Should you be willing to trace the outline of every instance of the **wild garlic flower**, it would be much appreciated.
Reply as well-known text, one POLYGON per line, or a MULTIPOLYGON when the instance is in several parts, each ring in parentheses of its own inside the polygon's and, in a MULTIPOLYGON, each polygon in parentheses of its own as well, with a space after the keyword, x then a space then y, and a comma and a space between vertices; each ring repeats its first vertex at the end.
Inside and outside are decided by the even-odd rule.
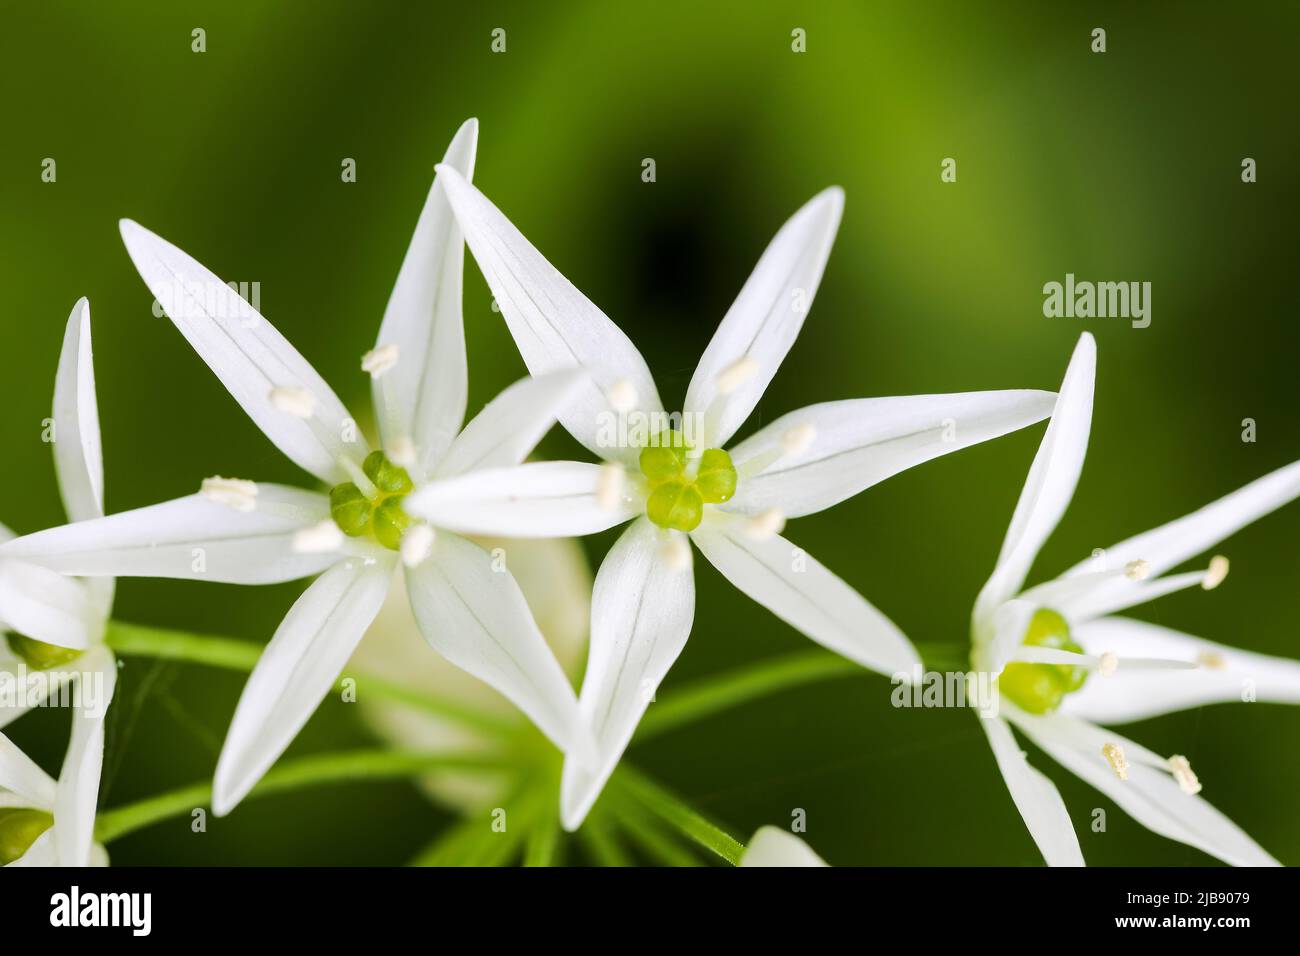
MULTIPOLYGON (((0 864, 80 866, 107 862, 102 849, 92 843, 104 746, 104 718, 115 688, 118 666, 103 640, 115 593, 112 577, 77 580, 22 559, 0 556, 0 729, 34 708, 66 695, 73 708, 70 741, 58 782, 54 781, 0 734, 0 864)), ((56 377, 51 427, 57 482, 66 513, 72 522, 93 520, 103 515, 103 474, 101 440, 95 390, 88 300, 78 300, 68 319, 56 377)), ((0 525, 0 542, 14 538, 0 525)))
POLYGON ((1165 573, 1300 495, 1300 462, 1285 466, 1191 514, 1110 547, 1049 582, 1021 590, 1038 551, 1066 511, 1083 466, 1091 426, 1096 344, 1084 333, 1070 362, 1055 410, 1025 484, 994 571, 977 600, 972 619, 972 668, 997 677, 998 713, 980 719, 1009 790, 1044 858, 1051 865, 1083 865, 1081 846, 1056 786, 1029 764, 1014 738, 1013 726, 1055 760, 1105 794, 1146 828, 1236 865, 1268 865, 1277 862, 1230 820, 1199 795, 1202 786, 1185 755, 1162 756, 1094 722, 1121 723, 1213 702, 1250 699, 1300 703, 1300 662, 1234 649, 1151 624, 1110 615, 1174 591, 1197 586, 1208 591, 1222 583, 1228 564, 1218 555, 1202 571, 1165 573))
POLYGON ((772 826, 765 826, 757 830, 746 847, 738 865, 742 867, 824 867, 828 865, 806 842, 787 830, 772 826))
POLYGON ((566 760, 562 792, 562 821, 569 830, 579 826, 619 759, 661 681, 684 647, 695 612, 691 541, 738 588, 810 638, 864 666, 887 673, 910 671, 920 660, 900 630, 850 586, 780 534, 786 519, 819 512, 913 465, 1037 422, 1051 413, 1053 394, 1028 390, 840 401, 813 405, 779 418, 727 451, 725 447, 756 406, 798 334, 818 285, 840 220, 844 194, 835 187, 814 197, 783 226, 767 248, 700 360, 680 413, 668 416, 643 357, 624 334, 553 267, 483 195, 452 168, 439 167, 451 204, 528 368, 535 376, 577 366, 588 374, 578 399, 559 415, 562 425, 605 463, 543 462, 489 472, 418 491, 410 498, 410 512, 448 527, 517 535, 583 535, 632 521, 601 564, 594 587, 590 654, 579 703, 597 739, 598 761, 566 760))
MULTIPOLYGON (((582 384, 574 370, 522 381, 505 390, 461 430, 467 399, 461 300, 463 242, 439 179, 435 179, 388 304, 375 348, 361 360, 369 376, 384 446, 372 452, 342 403, 313 367, 268 322, 215 275, 176 247, 131 221, 122 222, 121 233, 136 267, 169 317, 256 424, 286 456, 329 487, 328 493, 217 476, 204 481, 197 495, 36 534, 3 545, 0 556, 21 557, 66 574, 164 577, 262 585, 317 575, 279 626, 244 688, 218 763, 212 807, 219 816, 230 811, 284 751, 328 692, 385 599, 395 567, 403 565, 411 609, 425 640, 444 657, 507 696, 563 750, 591 748, 571 685, 541 636, 506 562, 445 527, 416 519, 405 507, 410 495, 439 484, 522 462, 582 384)), ((478 124, 464 123, 449 147, 443 167, 471 175, 478 124)))

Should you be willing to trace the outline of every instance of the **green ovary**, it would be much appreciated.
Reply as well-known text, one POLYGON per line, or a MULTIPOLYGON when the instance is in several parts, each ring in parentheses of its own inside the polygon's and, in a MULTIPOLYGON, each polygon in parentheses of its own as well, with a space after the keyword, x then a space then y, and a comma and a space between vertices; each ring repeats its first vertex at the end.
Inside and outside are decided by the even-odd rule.
MULTIPOLYGON (((1024 711, 1036 714, 1045 714, 1057 710, 1066 695, 1080 689, 1088 677, 1087 669, 1079 666, 1013 662, 1004 668, 998 680, 999 691, 1024 711)), ((1083 648, 1071 639, 1067 622, 1059 613, 1041 607, 1032 617, 1023 642, 1024 646, 1035 646, 1083 654, 1083 648)))
POLYGON ((7 638, 10 649, 30 667, 36 670, 46 670, 69 662, 80 656, 81 651, 41 642, 17 633, 10 633, 7 638))
POLYGON ((659 434, 653 444, 642 449, 639 458, 640 470, 651 485, 645 512, 651 521, 660 527, 688 532, 697 528, 703 517, 705 504, 716 504, 728 501, 735 494, 737 475, 728 452, 720 449, 707 449, 700 455, 697 467, 691 470, 688 454, 690 450, 680 431, 674 430, 659 434))
POLYGON ((38 838, 53 825, 53 818, 51 814, 40 810, 21 808, 0 808, 0 865, 7 865, 21 858, 38 838))
POLYGON ((377 489, 374 498, 368 497, 355 483, 349 482, 335 486, 329 493, 331 517, 340 529, 348 536, 359 537, 370 535, 386 548, 398 551, 402 535, 411 523, 400 503, 414 488, 413 482, 405 469, 395 464, 379 450, 368 454, 363 464, 363 471, 377 489))

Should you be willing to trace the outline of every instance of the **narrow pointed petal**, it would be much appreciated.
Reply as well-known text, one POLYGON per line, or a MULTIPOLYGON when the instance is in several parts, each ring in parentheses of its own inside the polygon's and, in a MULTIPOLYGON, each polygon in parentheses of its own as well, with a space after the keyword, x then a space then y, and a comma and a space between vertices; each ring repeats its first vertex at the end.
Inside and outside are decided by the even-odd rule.
POLYGON ((113 695, 117 676, 116 662, 107 648, 100 646, 88 652, 76 662, 80 674, 82 706, 73 712, 70 741, 58 782, 53 810, 56 851, 60 867, 90 865, 104 747, 105 716, 113 695))
POLYGON ((30 561, 13 559, 0 555, 0 619, 12 630, 42 642, 75 649, 85 649, 102 634, 102 623, 90 591, 85 584, 30 561))
POLYGON ((120 227, 124 243, 138 271, 165 312, 252 420, 287 457, 322 481, 332 485, 349 479, 339 461, 349 457, 359 464, 368 451, 349 413, 318 373, 272 325, 219 278, 183 251, 132 221, 122 220, 120 227), (308 418, 300 418, 276 406, 271 397, 273 389, 298 389, 308 394, 313 408, 308 418))
MULTIPOLYGON (((416 471, 427 475, 446 452, 464 420, 467 398, 467 365, 463 326, 462 297, 464 242, 439 178, 434 179, 392 291, 379 332, 377 347, 396 346, 400 355, 396 366, 372 382, 373 396, 385 445, 403 437, 412 441, 416 449, 416 471)), ((469 119, 458 129, 441 162, 472 180, 478 130, 477 119, 469 119)))
POLYGON ((1058 733, 1057 724, 1069 724, 1071 719, 1058 714, 1046 719, 1021 714, 1014 719, 1015 725, 1052 758, 1109 797, 1135 820, 1155 833, 1192 846, 1235 866, 1277 866, 1278 862, 1226 816, 1200 796, 1184 793, 1172 775, 1141 760, 1132 759, 1132 754, 1146 749, 1110 730, 1090 729, 1131 753, 1127 780, 1122 780, 1111 770, 1098 748, 1079 749, 1071 744, 1068 728, 1058 733))
POLYGON ((509 386, 474 417, 452 444, 437 470, 437 477, 445 478, 483 470, 517 465, 524 461, 544 435, 555 423, 559 414, 575 399, 583 385, 583 375, 579 370, 569 369, 523 379, 509 386))
POLYGON ((705 557, 736 587, 777 616, 818 643, 870 669, 889 675, 920 667, 920 657, 903 633, 854 589, 792 542, 776 534, 758 541, 748 535, 740 521, 706 520, 691 536, 705 557))
POLYGON ((541 255, 486 197, 449 166, 439 166, 439 174, 469 246, 497 302, 527 367, 535 375, 578 365, 590 376, 573 404, 559 418, 576 439, 600 457, 633 462, 638 451, 609 440, 608 433, 622 414, 663 412, 663 406, 645 361, 626 335, 541 255))
MULTIPOLYGON (((294 548, 295 534, 329 519, 329 501, 324 495, 287 486, 259 483, 254 511, 238 511, 197 494, 156 505, 42 531, 0 545, 0 560, 11 555, 67 575, 182 578, 244 584, 280 583, 318 573, 337 561, 340 553, 302 553, 294 548)), ((346 539, 343 553, 372 554, 381 550, 364 539, 346 539)))
POLYGON ((824 867, 829 865, 809 847, 806 842, 788 831, 772 826, 764 826, 755 832, 740 860, 739 867, 824 867))
POLYGON ((478 545, 440 529, 431 556, 417 566, 406 570, 407 589, 415 619, 427 642, 443 657, 504 695, 562 750, 591 754, 590 734, 579 712, 573 688, 543 637, 512 574, 508 569, 508 551, 501 562, 478 545))
POLYGON ((568 537, 596 533, 628 520, 636 513, 631 499, 622 497, 615 503, 603 502, 599 493, 603 467, 615 467, 575 462, 539 462, 480 471, 426 484, 404 501, 405 510, 437 526, 462 533, 511 537, 568 537))
POLYGON ((1081 690, 1065 698, 1063 712, 1101 723, 1124 723, 1213 703, 1252 700, 1300 705, 1300 661, 1256 653, 1222 645, 1153 624, 1120 617, 1106 617, 1072 628, 1072 634, 1090 654, 1112 652, 1121 657, 1169 658, 1200 663, 1194 671, 1120 671, 1108 677, 1088 680, 1081 690))
POLYGON ((722 447, 745 421, 769 385, 799 333, 819 285, 841 218, 845 196, 840 188, 834 186, 816 195, 786 222, 771 241, 718 328, 702 356, 688 388, 683 413, 705 415, 720 396, 718 381, 739 362, 752 363, 753 372, 727 395, 719 412, 707 422, 703 441, 704 447, 722 447))
POLYGON ((231 811, 283 753, 325 698, 384 601, 394 565, 394 559, 370 561, 357 558, 339 562, 314 581, 293 605, 257 663, 241 695, 218 762, 213 789, 213 812, 222 817, 231 811))
POLYGON ((1078 838, 1066 807, 1055 785, 1042 773, 1030 765, 1007 723, 997 716, 978 719, 988 738, 1000 771, 1016 806, 1048 866, 1083 866, 1084 862, 1078 838))
POLYGON ((59 487, 66 514, 72 522, 103 516, 103 471, 100 428, 95 390, 90 324, 89 301, 83 297, 76 303, 68 320, 56 377, 53 411, 54 431, 54 458, 59 487))
POLYGON ((735 447, 730 454, 743 474, 748 461, 770 462, 755 475, 745 475, 727 509, 755 513, 777 506, 789 518, 821 511, 907 469, 944 454, 995 438, 1049 417, 1057 396, 1047 391, 1009 390, 935 395, 848 400, 818 404, 784 415, 735 447), (802 435, 801 447, 783 450, 802 435))
POLYGON ((609 551, 598 571, 593 592, 591 646, 579 704, 596 738, 597 755, 594 762, 584 762, 570 756, 565 762, 561 790, 561 820, 566 830, 578 829, 613 771, 663 679, 685 646, 693 622, 695 594, 690 548, 678 533, 661 531, 643 517, 632 524, 609 551))
POLYGON ((1080 338, 1070 361, 1051 419, 1024 486, 993 573, 981 592, 976 605, 976 619, 990 615, 994 608, 1019 590, 1038 552, 1063 515, 1072 497, 1082 469, 1089 437, 1093 402, 1096 356, 1095 342, 1090 334, 1084 333, 1080 338))
MULTIPOLYGON (((56 785, 54 780, 4 734, 0 734, 0 792, 7 792, 18 798, 22 805, 48 810, 53 807, 56 795, 56 785)), ((12 806, 16 803, 7 801, 0 806, 12 806)))

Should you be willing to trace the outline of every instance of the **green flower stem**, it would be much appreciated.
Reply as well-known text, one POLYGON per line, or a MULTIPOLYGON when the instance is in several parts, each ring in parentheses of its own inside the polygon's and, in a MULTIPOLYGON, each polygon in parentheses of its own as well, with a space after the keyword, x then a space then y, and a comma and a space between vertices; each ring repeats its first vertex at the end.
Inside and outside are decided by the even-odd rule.
MULTIPOLYGON (((108 626, 105 640, 109 647, 123 655, 182 661, 244 672, 252 671, 264 649, 255 643, 241 640, 112 621, 108 626)), ((514 736, 520 730, 517 722, 462 706, 373 676, 353 674, 358 695, 367 694, 451 720, 471 728, 500 736, 514 736)))
MULTIPOLYGON (((502 766, 502 760, 489 757, 387 750, 360 750, 339 753, 315 755, 284 761, 267 773, 248 795, 252 798, 323 783, 394 779, 415 776, 435 770, 458 769, 494 769, 502 766)), ((96 825, 96 839, 106 843, 163 820, 191 813, 193 809, 207 805, 211 798, 211 784, 202 782, 99 813, 96 825)))
POLYGON ((560 830, 559 821, 553 804, 545 811, 527 836, 523 863, 524 867, 549 867, 554 865, 560 843, 560 830))
POLYGON ((665 832, 662 825, 646 810, 620 793, 616 793, 607 798, 611 813, 619 825, 648 856, 658 864, 674 867, 695 867, 700 865, 699 860, 688 850, 678 845, 673 838, 673 834, 665 832))
POLYGON ((618 841, 608 818, 594 812, 577 832, 578 837, 593 860, 601 867, 629 867, 634 864, 618 841))
POLYGON ((733 865, 738 865, 745 848, 741 843, 665 789, 624 764, 611 777, 608 788, 625 795, 695 842, 733 865))

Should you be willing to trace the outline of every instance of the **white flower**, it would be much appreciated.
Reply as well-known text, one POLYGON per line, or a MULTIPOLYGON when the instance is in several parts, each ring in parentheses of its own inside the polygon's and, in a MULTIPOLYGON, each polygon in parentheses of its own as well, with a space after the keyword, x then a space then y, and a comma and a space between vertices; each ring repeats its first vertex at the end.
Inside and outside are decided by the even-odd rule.
POLYGON ((742 867, 826 867, 827 863, 809 847, 806 842, 788 831, 772 826, 764 826, 755 832, 738 864, 742 867))
MULTIPOLYGON (((375 351, 366 359, 385 451, 370 452, 340 400, 306 360, 260 315, 200 263, 132 221, 122 222, 123 239, 138 270, 173 322, 258 426, 288 457, 332 488, 329 494, 230 478, 209 479, 197 495, 33 535, 0 547, 0 554, 24 557, 66 574, 167 577, 262 585, 320 574, 289 611, 248 680, 218 761, 212 807, 219 816, 230 811, 283 752, 330 689, 383 602, 400 555, 412 610, 425 639, 446 658, 507 696, 562 749, 591 749, 572 687, 548 648, 506 566, 461 535, 413 521, 401 505, 405 494, 522 462, 581 383, 581 374, 566 372, 522 381, 505 390, 461 430, 466 403, 466 363, 461 312, 463 243, 438 178, 432 186, 383 318, 375 351), (331 519, 346 535, 329 533, 331 519)), ((477 123, 461 126, 443 162, 469 176, 474 157, 477 123)))
MULTIPOLYGON (((25 850, 15 861, 25 865, 81 866, 107 859, 93 841, 104 741, 104 717, 113 694, 117 675, 116 660, 103 642, 115 592, 112 578, 74 579, 20 558, 0 557, 0 729, 46 701, 51 694, 69 693, 74 707, 69 745, 57 785, 0 734, 0 860, 9 863, 9 851, 25 850)), ((103 469, 92 357, 89 303, 84 297, 75 304, 68 321, 56 376, 52 422, 56 475, 66 514, 74 522, 92 520, 103 515, 103 469)), ((14 535, 0 525, 0 542, 14 535)))
POLYGON ((840 189, 825 190, 796 213, 774 237, 699 361, 679 417, 668 417, 644 360, 626 336, 551 265, 478 190, 448 168, 439 172, 467 240, 531 373, 542 374, 577 365, 588 373, 580 398, 560 414, 561 423, 605 464, 534 463, 443 484, 412 496, 411 512, 453 528, 471 525, 482 531, 543 536, 587 534, 635 519, 606 556, 594 587, 590 656, 579 702, 597 737, 598 763, 567 759, 562 788, 562 822, 571 830, 580 824, 608 778, 660 683, 686 643, 694 612, 691 540, 731 583, 816 641, 876 671, 909 671, 919 662, 911 645, 891 622, 847 584, 779 534, 786 519, 819 512, 908 467, 1046 418, 1055 396, 1032 390, 829 402, 790 412, 726 452, 722 449, 753 410, 800 330, 838 229, 843 200, 840 189))
POLYGON ((1226 574, 1226 559, 1217 556, 1204 571, 1164 574, 1300 494, 1300 462, 1288 465, 1189 515, 1115 545, 1047 583, 1022 591, 1023 582, 1040 548, 1062 517, 1077 484, 1088 443, 1093 400, 1095 344, 1085 333, 1074 352, 1053 416, 1032 466, 993 573, 977 599, 972 622, 972 662, 975 670, 997 676, 999 716, 980 719, 1012 797, 1049 865, 1082 865, 1083 853, 1056 786, 1028 764, 1011 731, 1013 725, 1051 757, 1101 791, 1147 828, 1236 865, 1274 865, 1273 857, 1198 794, 1201 787, 1185 755, 1163 757, 1091 721, 1121 723, 1213 702, 1239 700, 1252 682, 1259 700, 1300 703, 1300 662, 1241 651, 1139 621, 1109 615, 1182 588, 1217 586, 1226 574))

